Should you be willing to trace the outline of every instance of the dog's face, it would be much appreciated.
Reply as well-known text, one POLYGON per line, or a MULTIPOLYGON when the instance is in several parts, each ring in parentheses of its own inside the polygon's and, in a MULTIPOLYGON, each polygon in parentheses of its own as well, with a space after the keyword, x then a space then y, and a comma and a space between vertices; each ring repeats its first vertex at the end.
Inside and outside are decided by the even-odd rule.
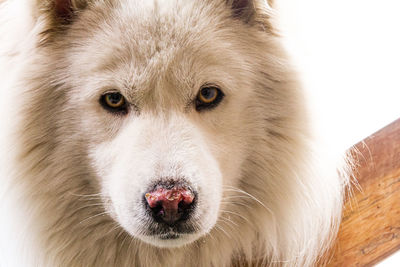
POLYGON ((65 54, 67 69, 64 79, 70 88, 67 106, 80 126, 80 137, 88 146, 90 164, 100 185, 106 211, 131 235, 156 246, 173 247, 190 243, 209 232, 217 222, 221 210, 223 193, 238 182, 241 165, 247 153, 246 146, 253 133, 264 129, 257 129, 257 116, 249 100, 257 97, 253 91, 252 72, 252 57, 246 46, 246 25, 232 17, 231 6, 224 1, 162 1, 126 1, 122 4, 105 5, 104 1, 94 2, 71 27, 67 35, 68 47, 61 51, 65 54))
POLYGON ((21 37, 21 44, 7 52, 6 67, 14 63, 11 81, 6 80, 6 88, 19 94, 7 101, 17 106, 16 135, 12 158, 13 179, 21 187, 28 214, 28 224, 34 226, 32 236, 40 251, 50 252, 43 262, 51 264, 52 259, 71 265, 104 263, 177 266, 186 263, 190 265, 225 266, 237 260, 304 266, 312 265, 320 251, 325 249, 334 235, 341 210, 342 188, 347 178, 339 179, 335 166, 326 163, 325 152, 312 138, 301 86, 273 27, 273 13, 264 0, 35 0, 27 7, 32 13, 29 35, 21 37))

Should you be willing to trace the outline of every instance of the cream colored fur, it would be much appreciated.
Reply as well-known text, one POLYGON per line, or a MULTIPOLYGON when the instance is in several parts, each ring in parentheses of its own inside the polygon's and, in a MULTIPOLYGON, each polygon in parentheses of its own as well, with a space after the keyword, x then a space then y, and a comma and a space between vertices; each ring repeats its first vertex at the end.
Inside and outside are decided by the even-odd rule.
POLYGON ((1 151, 2 214, 10 214, 1 219, 0 266, 224 266, 252 264, 256 266, 312 266, 336 234, 347 176, 340 176, 337 165, 314 139, 301 86, 274 30, 273 9, 263 1, 237 1, 249 4, 249 10, 234 17, 230 3, 223 0, 111 0, 73 1, 75 13, 67 24, 54 17, 51 1, 6 0, 0 3, 0 56, 1 124, 2 130, 1 151), (199 224, 199 233, 170 243, 147 239, 140 234, 143 228, 140 198, 153 178, 163 176, 186 176, 199 190, 199 202, 196 218, 199 224), (124 117, 116 117, 102 109, 98 102, 99 96, 109 89, 119 89, 138 109, 124 117), (217 83, 227 96, 214 110, 198 112, 189 104, 204 83, 217 83))

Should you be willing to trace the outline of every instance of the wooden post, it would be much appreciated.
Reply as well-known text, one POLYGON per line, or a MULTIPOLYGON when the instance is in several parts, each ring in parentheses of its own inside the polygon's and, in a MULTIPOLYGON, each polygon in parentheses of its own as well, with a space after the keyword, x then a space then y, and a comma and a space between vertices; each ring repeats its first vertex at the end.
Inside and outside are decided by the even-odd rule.
POLYGON ((355 145, 351 152, 356 161, 355 176, 358 180, 359 186, 352 185, 353 196, 347 201, 337 241, 332 250, 328 266, 370 266, 382 260, 391 254, 400 249, 400 119, 355 145))

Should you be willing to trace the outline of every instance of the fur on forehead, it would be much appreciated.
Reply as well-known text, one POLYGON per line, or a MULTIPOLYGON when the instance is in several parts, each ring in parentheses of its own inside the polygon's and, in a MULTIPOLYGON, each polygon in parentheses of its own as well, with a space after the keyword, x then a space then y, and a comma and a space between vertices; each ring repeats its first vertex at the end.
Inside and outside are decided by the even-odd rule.
MULTIPOLYGON (((126 0, 36 0, 36 9, 34 13, 37 17, 41 16, 46 18, 46 23, 50 29, 46 30, 58 33, 57 29, 62 30, 66 30, 65 26, 73 23, 85 9, 89 9, 97 5, 106 5, 109 7, 117 6, 121 2, 126 0)), ((271 32, 272 28, 269 20, 272 13, 272 0, 200 0, 197 4, 204 5, 218 6, 226 8, 230 13, 233 18, 240 20, 247 24, 257 26, 263 30, 271 32)), ((156 0, 136 0, 134 4, 138 6, 142 5, 159 7, 164 6, 174 7, 178 5, 181 0, 164 1, 156 0)))

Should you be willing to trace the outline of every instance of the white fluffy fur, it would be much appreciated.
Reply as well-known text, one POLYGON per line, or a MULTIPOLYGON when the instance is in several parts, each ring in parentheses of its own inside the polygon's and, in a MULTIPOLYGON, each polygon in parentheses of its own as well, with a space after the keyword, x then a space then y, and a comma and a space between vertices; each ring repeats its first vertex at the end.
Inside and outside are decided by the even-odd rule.
POLYGON ((0 266, 236 266, 245 264, 259 266, 311 266, 329 245, 337 230, 346 178, 337 171, 337 161, 332 160, 312 135, 301 87, 272 27, 272 9, 263 1, 254 1, 255 14, 250 17, 233 17, 226 0, 171 0, 167 1, 93 0, 87 8, 79 9, 84 1, 75 1, 77 14, 68 25, 60 27, 52 16, 46 1, 0 1, 0 43, 1 169, 1 208, 3 216, 0 222, 0 266), (151 240, 141 235, 144 215, 139 202, 148 185, 158 177, 173 177, 184 176, 199 190, 199 204, 195 214, 199 227, 198 233, 173 241, 151 240), (204 83, 217 83, 227 96, 215 110, 197 113, 188 103, 204 83), (124 117, 116 117, 103 110, 97 101, 104 90, 119 89, 139 109, 124 117))

